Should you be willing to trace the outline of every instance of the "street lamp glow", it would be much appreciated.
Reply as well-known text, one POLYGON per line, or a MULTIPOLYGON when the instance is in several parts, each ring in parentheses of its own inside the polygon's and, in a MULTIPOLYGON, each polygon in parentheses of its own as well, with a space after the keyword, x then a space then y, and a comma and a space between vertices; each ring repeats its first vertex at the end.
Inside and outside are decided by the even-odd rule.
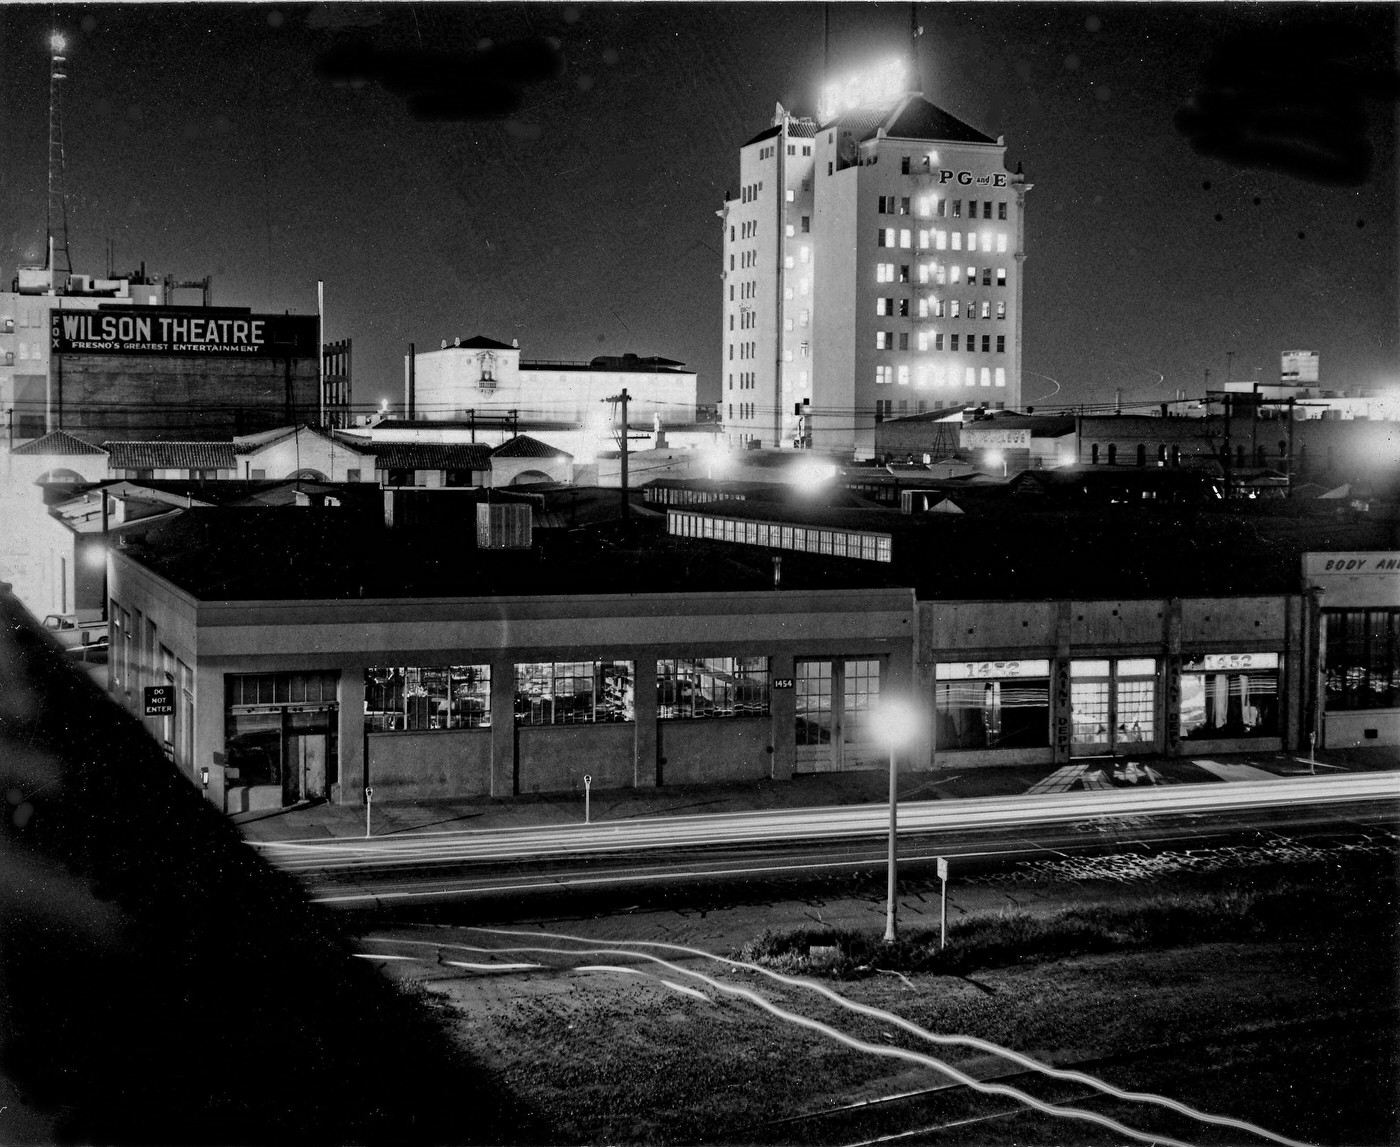
POLYGON ((887 871, 887 916, 884 942, 891 943, 897 942, 897 757, 899 750, 915 741, 921 724, 920 715, 912 703, 901 698, 886 696, 872 710, 872 726, 876 739, 889 748, 889 829, 887 871))
POLYGON ((87 547, 83 559, 87 568, 94 570, 105 570, 107 554, 105 547, 99 544, 87 547))
POLYGON ((66 38, 60 33, 55 31, 50 38, 50 44, 51 50, 55 53, 62 53, 66 48, 66 38))
POLYGON ((993 468, 1000 466, 1004 478, 1007 474, 1007 465, 1005 456, 1003 452, 998 450, 992 450, 987 453, 986 457, 988 465, 993 468))
POLYGON ((706 468, 706 477, 712 479, 718 474, 723 474, 729 470, 731 465, 731 459, 729 451, 717 444, 705 448, 702 453, 706 468))

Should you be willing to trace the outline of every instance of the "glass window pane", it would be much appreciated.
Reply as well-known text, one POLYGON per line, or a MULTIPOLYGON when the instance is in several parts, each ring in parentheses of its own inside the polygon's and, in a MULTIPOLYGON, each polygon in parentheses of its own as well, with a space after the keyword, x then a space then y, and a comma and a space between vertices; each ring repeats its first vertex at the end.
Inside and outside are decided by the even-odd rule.
POLYGON ((1117 677, 1127 677, 1156 676, 1156 660, 1149 658, 1140 659, 1121 659, 1117 661, 1117 677))
POLYGON ((1108 677, 1110 670, 1108 660, 1090 660, 1072 660, 1071 665, 1071 677, 1108 677))

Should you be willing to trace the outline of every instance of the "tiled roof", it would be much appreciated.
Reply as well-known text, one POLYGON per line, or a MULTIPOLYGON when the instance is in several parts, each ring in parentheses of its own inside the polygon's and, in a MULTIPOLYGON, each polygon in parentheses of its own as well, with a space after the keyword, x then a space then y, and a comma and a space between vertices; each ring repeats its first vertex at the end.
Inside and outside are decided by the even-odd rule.
POLYGON ((561 457, 572 458, 572 455, 527 435, 518 435, 492 452, 492 458, 544 458, 561 457))
POLYGON ((65 431, 60 430, 51 432, 39 438, 14 448, 11 453, 15 455, 33 456, 38 455, 93 455, 105 453, 103 449, 85 441, 65 431))
POLYGON ((450 342, 446 349, 482 349, 505 350, 516 350, 516 347, 493 340, 484 336, 477 335, 467 339, 462 339, 458 342, 450 342))
POLYGON ((131 441, 111 441, 102 443, 109 455, 109 467, 116 470, 137 469, 212 469, 235 470, 236 464, 233 442, 131 441))
POLYGON ((894 138, 977 143, 995 143, 996 141, 939 108, 920 95, 911 95, 891 114, 884 126, 887 135, 894 138))
POLYGON ((477 443, 453 443, 367 442, 361 448, 364 452, 375 454, 377 469, 448 470, 474 470, 483 471, 489 469, 492 449, 489 445, 477 443))
POLYGON ((908 95, 893 109, 855 109, 842 115, 821 129, 835 128, 853 135, 859 142, 870 138, 882 127, 886 135, 894 138, 969 143, 996 143, 992 139, 934 105, 920 95, 908 95))

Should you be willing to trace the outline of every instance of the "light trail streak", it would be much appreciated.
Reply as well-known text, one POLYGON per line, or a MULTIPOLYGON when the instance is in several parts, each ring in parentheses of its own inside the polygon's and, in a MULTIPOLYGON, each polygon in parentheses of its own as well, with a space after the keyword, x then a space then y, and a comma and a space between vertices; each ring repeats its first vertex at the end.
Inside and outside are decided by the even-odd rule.
MULTIPOLYGON (((682 967, 645 952, 629 951, 629 955, 654 962, 676 973, 699 980, 719 992, 736 996, 788 1023, 817 1033, 855 1050, 877 1057, 900 1060, 933 1069, 980 1093, 1005 1096, 1048 1115, 1095 1124, 1144 1143, 1166 1147, 1197 1147, 1184 1141, 1137 1131, 1109 1117, 1080 1109, 1057 1107, 1008 1085, 981 1081, 932 1056, 896 1047, 887 1047, 860 1040, 818 1020, 786 1010, 748 989, 722 983, 700 972, 682 967)), ((566 949, 535 945, 497 949, 480 948, 472 946, 385 938, 382 942, 477 952, 545 952, 556 955, 603 955, 616 953, 619 949, 566 949)), ((1293 1147, 1310 1147, 1269 1136, 1293 1147)), ((712 959, 735 963, 707 953, 700 953, 712 959)), ((497 931, 490 929, 471 929, 478 931, 497 931)))
POLYGON ((477 963, 457 961, 441 961, 444 966, 456 967, 474 971, 497 972, 512 972, 541 969, 544 965, 533 963, 477 963))
MULTIPOLYGON (((471 830, 401 837, 291 842, 248 842, 286 870, 419 866, 437 861, 498 861, 705 846, 772 844, 802 840, 860 839, 886 833, 888 824, 885 804, 796 810, 649 818, 612 826, 578 824, 540 828, 471 830)), ((899 832, 904 835, 973 828, 1044 825, 1091 818, 1247 810, 1302 803, 1317 805, 1353 800, 1400 798, 1400 774, 1380 773, 1337 777, 1315 776, 1206 785, 1170 785, 1129 792, 1080 792, 1046 795, 902 803, 899 832)))
MULTIPOLYGON (((965 1046, 1007 1059, 1027 1069, 1058 1079, 1080 1083, 1120 1099, 1140 1103, 1158 1105, 1190 1118, 1247 1132, 1290 1147, 1308 1146, 1244 1121, 1203 1112, 1171 1098, 1154 1093, 1128 1092, 1086 1073, 1053 1067, 1022 1053, 974 1036, 953 1036, 934 1033, 894 1013, 852 1000, 821 984, 789 976, 752 963, 737 961, 696 948, 659 941, 605 941, 601 943, 633 945, 673 951, 760 973, 779 983, 815 992, 839 1006, 880 1022, 892 1024, 917 1037, 941 1046, 965 1046)), ((473 927, 468 930, 514 937, 533 936, 579 943, 595 943, 599 941, 567 934, 473 927)), ((624 948, 631 955, 643 957, 646 953, 624 948)))

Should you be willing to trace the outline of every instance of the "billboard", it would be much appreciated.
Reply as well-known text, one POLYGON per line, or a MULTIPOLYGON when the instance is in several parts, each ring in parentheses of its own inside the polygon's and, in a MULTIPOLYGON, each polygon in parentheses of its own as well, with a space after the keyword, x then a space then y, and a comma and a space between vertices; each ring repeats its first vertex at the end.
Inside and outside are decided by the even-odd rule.
POLYGON ((51 351, 56 354, 169 355, 288 358, 313 357, 318 353, 319 334, 317 316, 258 314, 243 311, 190 308, 119 307, 108 310, 66 312, 58 308, 51 312, 51 351))

